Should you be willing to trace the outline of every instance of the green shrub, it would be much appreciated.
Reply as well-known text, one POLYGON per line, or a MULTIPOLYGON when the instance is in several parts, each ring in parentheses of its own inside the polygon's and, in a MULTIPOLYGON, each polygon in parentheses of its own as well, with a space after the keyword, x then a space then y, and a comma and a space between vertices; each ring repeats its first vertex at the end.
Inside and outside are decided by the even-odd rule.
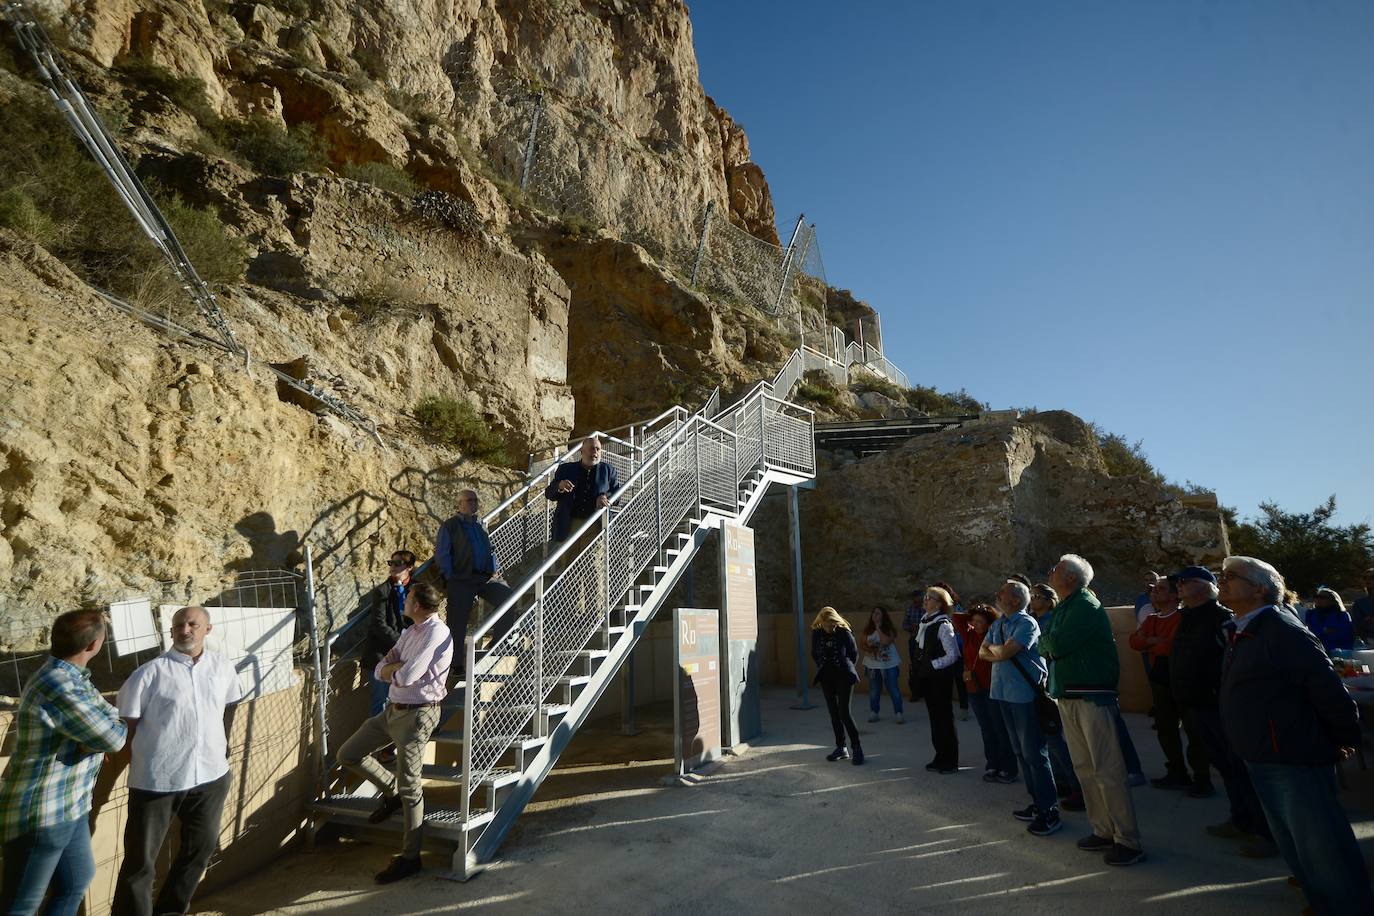
POLYGON ((796 390, 796 398, 825 406, 834 406, 838 399, 837 392, 833 389, 805 382, 800 382, 796 390))
MULTIPOLYGON (((145 302, 186 303, 186 297, 173 281, 159 253, 143 236, 103 173, 80 146, 61 116, 41 98, 20 95, 5 105, 7 140, 0 145, 0 223, 45 247, 84 279, 119 296, 145 302)), ((175 195, 150 186, 150 192, 167 217, 194 266, 209 283, 232 283, 242 278, 246 255, 245 243, 229 235, 213 212, 192 207, 175 195)))
POLYGON ((418 187, 414 180, 402 170, 385 162, 371 162, 361 165, 350 164, 344 167, 343 174, 353 180, 370 184, 381 189, 407 198, 412 197, 418 192, 418 187))
POLYGON ((499 433, 491 429, 469 404, 444 396, 429 396, 418 402, 413 413, 425 434, 437 443, 455 448, 468 457, 490 463, 509 464, 505 440, 499 433))
POLYGON ((859 393, 870 392, 876 392, 894 400, 902 400, 905 394, 904 390, 894 383, 884 378, 865 376, 852 384, 851 389, 859 393))
POLYGON ((962 389, 956 392, 940 392, 930 387, 917 385, 901 393, 909 405, 931 416, 954 414, 979 413, 988 409, 988 404, 979 401, 962 389))
POLYGON ((403 113, 413 121, 419 124, 442 125, 444 120, 433 107, 429 98, 421 94, 404 92, 398 89, 388 88, 385 92, 385 96, 389 104, 394 108, 403 113))
POLYGON ((219 120, 209 105, 204 80, 191 76, 178 76, 168 69, 145 58, 132 58, 119 65, 118 70, 128 80, 141 89, 157 93, 174 105, 190 114, 203 126, 211 126, 219 120))
POLYGON ((261 117, 244 120, 225 120, 217 122, 209 131, 213 140, 232 154, 242 159, 258 171, 278 177, 288 177, 302 171, 317 171, 324 167, 324 159, 319 138, 310 130, 302 125, 287 129, 273 121, 261 117))

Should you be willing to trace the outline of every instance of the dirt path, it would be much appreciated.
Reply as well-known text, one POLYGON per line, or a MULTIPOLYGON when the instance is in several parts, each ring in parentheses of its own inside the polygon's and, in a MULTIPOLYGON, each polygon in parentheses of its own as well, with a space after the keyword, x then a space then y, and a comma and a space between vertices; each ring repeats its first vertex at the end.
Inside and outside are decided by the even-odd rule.
MULTIPOLYGON (((1149 860, 1135 868, 1113 869, 1073 846, 1090 829, 1083 814, 1068 814, 1066 828, 1048 840, 1032 837, 1008 813, 1026 802, 1023 786, 981 783, 981 766, 944 777, 923 771, 931 752, 924 712, 910 710, 907 725, 884 721, 862 727, 870 762, 862 767, 824 761, 830 732, 823 709, 792 711, 790 693, 765 694, 765 738, 696 787, 664 787, 659 780, 671 770, 669 724, 650 716, 638 738, 620 738, 609 723, 582 735, 564 758, 574 765, 552 776, 504 844, 501 862, 465 885, 436 877, 447 861, 427 855, 427 872, 397 885, 379 888, 370 877, 390 858, 391 848, 343 841, 289 856, 261 874, 198 902, 197 912, 231 915, 327 912, 413 916, 451 912, 597 914, 680 913, 1093 913, 1131 908, 1164 914, 1294 914, 1301 908, 1281 859, 1251 861, 1236 855, 1236 845, 1204 836, 1203 825, 1226 819, 1225 796, 1200 801, 1146 787, 1134 790, 1149 860)), ((1354 772, 1358 832, 1368 852, 1374 850, 1374 776, 1354 772)), ((1147 718, 1127 716, 1148 774, 1162 773, 1161 755, 1147 718)), ((959 722, 962 761, 982 764, 976 722, 959 722)))

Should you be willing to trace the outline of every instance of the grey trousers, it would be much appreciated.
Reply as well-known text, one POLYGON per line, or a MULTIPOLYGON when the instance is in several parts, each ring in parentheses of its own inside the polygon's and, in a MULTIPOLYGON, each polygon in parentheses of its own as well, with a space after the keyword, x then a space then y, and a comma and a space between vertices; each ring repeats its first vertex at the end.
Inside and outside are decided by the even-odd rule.
POLYGON ((424 807, 421 774, 426 747, 440 719, 440 707, 436 705, 415 709, 399 710, 389 703, 382 712, 366 720, 338 750, 338 764, 369 781, 387 796, 400 795, 405 825, 402 855, 408 858, 420 857, 423 834, 424 807), (394 742, 397 750, 395 777, 370 754, 394 742))

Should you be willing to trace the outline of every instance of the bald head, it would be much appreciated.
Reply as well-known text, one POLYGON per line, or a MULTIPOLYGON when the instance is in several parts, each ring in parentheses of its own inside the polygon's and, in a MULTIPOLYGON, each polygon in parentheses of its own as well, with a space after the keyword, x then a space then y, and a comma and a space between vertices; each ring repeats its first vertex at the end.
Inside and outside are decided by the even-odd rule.
POLYGON ((208 611, 202 606, 188 606, 180 609, 173 615, 171 629, 172 644, 177 651, 196 659, 203 653, 205 639, 212 629, 208 611))

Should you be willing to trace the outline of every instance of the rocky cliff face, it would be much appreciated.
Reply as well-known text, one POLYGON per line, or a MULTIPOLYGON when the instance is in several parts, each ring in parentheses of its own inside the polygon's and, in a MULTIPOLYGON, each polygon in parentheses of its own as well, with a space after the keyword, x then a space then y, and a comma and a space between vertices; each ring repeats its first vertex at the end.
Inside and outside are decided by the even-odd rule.
MULTIPOLYGON (((1027 421, 978 424, 913 439, 901 448, 856 462, 830 456, 814 491, 800 495, 805 596, 810 609, 826 603, 853 612, 880 602, 894 609, 905 607, 912 590, 936 580, 950 581, 964 596, 989 598, 1007 574, 1020 571, 1041 582, 1059 556, 1070 551, 1085 556, 1095 567, 1094 589, 1107 601, 1129 601, 1137 594, 1145 569, 1170 570, 1193 563, 1216 564, 1227 552, 1226 532, 1216 512, 1187 506, 1169 492, 1136 478, 1112 478, 1106 473, 1090 432, 1082 420, 1062 412, 1049 412, 1027 421)), ((786 543, 779 535, 760 542, 761 606, 789 609, 786 543)), ((786 530, 786 511, 780 500, 765 504, 758 517, 759 528, 786 530)))

